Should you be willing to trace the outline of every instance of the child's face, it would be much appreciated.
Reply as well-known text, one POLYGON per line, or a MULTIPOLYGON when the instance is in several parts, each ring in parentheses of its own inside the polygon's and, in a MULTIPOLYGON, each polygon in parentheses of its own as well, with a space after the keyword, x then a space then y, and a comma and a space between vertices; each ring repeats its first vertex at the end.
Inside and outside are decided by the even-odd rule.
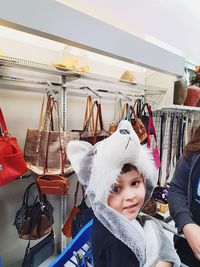
POLYGON ((119 183, 114 185, 113 186, 113 192, 109 194, 108 201, 108 205, 120 213, 124 216, 129 220, 136 218, 140 210, 143 205, 145 197, 145 187, 144 183, 143 178, 139 173, 137 170, 132 170, 123 174, 119 177, 119 183))

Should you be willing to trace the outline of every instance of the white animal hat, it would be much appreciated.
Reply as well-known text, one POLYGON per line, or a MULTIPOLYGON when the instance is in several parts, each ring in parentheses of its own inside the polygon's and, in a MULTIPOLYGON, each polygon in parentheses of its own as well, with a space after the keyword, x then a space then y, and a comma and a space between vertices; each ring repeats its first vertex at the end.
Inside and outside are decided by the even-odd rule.
POLYGON ((138 137, 132 127, 131 123, 127 121, 121 121, 116 131, 109 137, 93 146, 90 143, 82 141, 70 141, 67 147, 67 155, 75 172, 77 173, 79 181, 87 188, 86 193, 93 193, 95 200, 107 203, 107 199, 112 186, 117 180, 124 165, 130 163, 128 164, 134 165, 143 176, 146 184, 146 200, 150 198, 152 191, 156 184, 155 166, 151 152, 145 145, 141 145, 138 137))

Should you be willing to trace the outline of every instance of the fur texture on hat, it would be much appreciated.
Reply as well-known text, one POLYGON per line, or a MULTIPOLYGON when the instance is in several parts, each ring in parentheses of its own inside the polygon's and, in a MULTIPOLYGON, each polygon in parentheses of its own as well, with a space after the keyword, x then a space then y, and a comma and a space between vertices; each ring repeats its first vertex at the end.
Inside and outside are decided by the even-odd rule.
POLYGON ((131 123, 127 121, 121 121, 116 131, 109 137, 93 146, 87 142, 81 141, 71 141, 67 147, 67 154, 73 168, 77 174, 81 183, 87 187, 87 193, 95 193, 95 199, 107 204, 107 200, 112 184, 116 183, 123 166, 128 163, 135 166, 139 172, 143 175, 146 186, 146 200, 149 198, 156 183, 155 165, 153 159, 151 151, 145 146, 141 145, 138 137, 132 127, 131 123))

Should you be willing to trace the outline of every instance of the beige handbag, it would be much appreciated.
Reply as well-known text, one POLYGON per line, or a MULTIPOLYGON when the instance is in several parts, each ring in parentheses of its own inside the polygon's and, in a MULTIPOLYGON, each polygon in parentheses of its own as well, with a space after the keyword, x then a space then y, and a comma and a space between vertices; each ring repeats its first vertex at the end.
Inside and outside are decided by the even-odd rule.
POLYGON ((29 169, 35 173, 40 175, 44 173, 44 167, 46 166, 45 174, 62 174, 62 159, 65 158, 64 167, 65 172, 68 172, 70 165, 65 150, 66 146, 69 141, 79 139, 78 133, 67 132, 67 133, 63 131, 59 118, 58 106, 58 102, 54 100, 48 95, 47 96, 46 106, 44 114, 43 113, 45 99, 43 99, 39 125, 39 129, 28 129, 25 142, 24 155, 26 161, 29 169), (54 112, 57 118, 57 130, 54 130, 53 119, 54 112))

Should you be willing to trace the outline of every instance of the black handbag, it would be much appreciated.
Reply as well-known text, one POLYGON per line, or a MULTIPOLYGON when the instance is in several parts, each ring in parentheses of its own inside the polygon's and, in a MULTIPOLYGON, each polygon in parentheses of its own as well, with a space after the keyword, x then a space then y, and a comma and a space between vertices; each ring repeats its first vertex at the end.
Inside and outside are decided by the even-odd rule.
MULTIPOLYGON (((148 132, 149 123, 149 119, 150 115, 152 118, 152 112, 151 107, 148 103, 144 103, 141 110, 140 114, 138 116, 142 121, 145 127, 147 132, 148 132), (146 107, 146 112, 145 110, 146 107)), ((154 129, 150 128, 150 135, 153 135, 153 130, 154 129)), ((152 119, 153 121, 153 118, 152 119)))
POLYGON ((73 219, 72 224, 71 234, 73 239, 77 234, 90 220, 94 218, 94 214, 92 208, 89 208, 86 203, 85 200, 85 198, 84 197, 80 205, 78 206, 79 210, 79 211, 73 219))
POLYGON ((38 243, 32 247, 30 247, 30 239, 28 244, 28 246, 27 244, 25 255, 23 260, 22 267, 38 267, 40 264, 53 255, 55 249, 54 238, 54 234, 52 230, 51 233, 38 243))
POLYGON ((35 200, 32 205, 29 202, 29 196, 30 190, 35 184, 36 183, 31 183, 27 188, 24 194, 23 201, 21 208, 17 211, 15 218, 14 225, 15 225, 18 232, 20 238, 28 240, 31 239, 38 239, 47 234, 51 232, 51 228, 54 221, 53 218, 53 208, 51 204, 47 199, 45 195, 42 195, 38 192, 39 195, 36 196, 35 200))

